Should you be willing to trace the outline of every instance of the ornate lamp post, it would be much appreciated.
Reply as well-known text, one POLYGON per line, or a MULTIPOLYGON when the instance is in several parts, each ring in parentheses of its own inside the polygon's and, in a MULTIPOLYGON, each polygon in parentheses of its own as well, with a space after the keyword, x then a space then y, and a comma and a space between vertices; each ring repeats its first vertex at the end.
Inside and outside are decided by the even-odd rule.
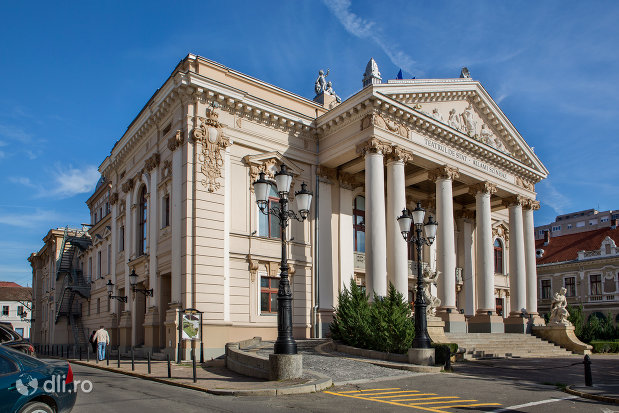
POLYGON ((126 303, 128 299, 127 296, 114 296, 113 293, 114 284, 113 284, 110 279, 106 285, 109 299, 116 299, 119 301, 126 303))
POLYGON ((274 346, 274 354, 297 354, 297 346, 292 335, 292 295, 288 275, 286 230, 290 217, 302 222, 307 218, 313 194, 307 188, 306 184, 302 183, 301 190, 295 193, 299 217, 292 211, 288 209, 288 196, 292 179, 292 174, 288 172, 286 165, 282 164, 279 172, 275 173, 275 183, 279 198, 279 206, 268 208, 268 197, 272 183, 266 179, 264 172, 260 172, 259 179, 253 183, 257 204, 261 212, 266 215, 271 215, 279 220, 281 231, 281 276, 277 295, 278 309, 277 317, 278 325, 278 336, 274 346))
POLYGON ((136 288, 138 275, 135 273, 135 269, 132 269, 132 271, 130 275, 129 274, 130 283, 132 287, 133 292, 139 292, 145 295, 145 296, 149 296, 152 297, 153 295, 153 289, 140 289, 136 288))
POLYGON ((425 302, 422 269, 422 248, 425 244, 429 246, 434 242, 438 224, 430 214, 428 222, 424 224, 424 219, 425 211, 418 202, 416 207, 412 212, 407 209, 403 210, 402 216, 397 218, 401 233, 407 243, 412 243, 416 245, 417 259, 417 280, 415 306, 415 336, 412 344, 412 348, 425 349, 431 348, 431 343, 427 331, 427 326, 426 311, 427 303, 425 302), (415 224, 415 229, 414 234, 411 230, 411 224, 415 224), (425 237, 422 236, 422 226, 425 233, 425 237))

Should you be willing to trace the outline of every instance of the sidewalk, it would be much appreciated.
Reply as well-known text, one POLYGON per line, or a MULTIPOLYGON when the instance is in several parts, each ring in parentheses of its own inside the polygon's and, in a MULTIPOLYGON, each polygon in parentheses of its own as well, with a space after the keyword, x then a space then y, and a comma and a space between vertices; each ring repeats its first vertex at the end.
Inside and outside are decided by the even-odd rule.
POLYGON ((73 359, 67 359, 72 363, 101 369, 168 384, 206 392, 219 395, 234 395, 273 396, 287 394, 309 393, 323 390, 331 386, 332 382, 329 377, 310 371, 304 371, 304 377, 299 379, 283 381, 267 381, 244 376, 233 372, 227 369, 223 360, 213 360, 201 364, 197 363, 196 370, 197 382, 193 383, 193 371, 191 363, 177 364, 171 361, 171 378, 167 378, 167 361, 151 361, 151 374, 148 373, 148 362, 144 360, 135 360, 135 370, 132 371, 131 360, 121 359, 120 369, 117 365, 117 360, 110 360, 108 367, 106 360, 97 363, 93 360, 89 361, 73 359))

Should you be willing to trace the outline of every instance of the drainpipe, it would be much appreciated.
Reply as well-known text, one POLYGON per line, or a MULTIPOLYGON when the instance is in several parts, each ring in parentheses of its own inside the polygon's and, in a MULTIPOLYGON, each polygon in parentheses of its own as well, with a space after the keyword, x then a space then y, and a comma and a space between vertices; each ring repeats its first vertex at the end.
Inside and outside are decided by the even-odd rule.
POLYGON ((314 268, 315 290, 315 304, 312 309, 313 322, 314 330, 313 338, 319 338, 318 324, 317 317, 317 313, 319 306, 319 268, 318 264, 319 258, 319 227, 318 223, 319 217, 319 178, 315 170, 316 176, 316 186, 315 190, 316 194, 315 209, 315 245, 314 254, 315 258, 313 268, 314 268))

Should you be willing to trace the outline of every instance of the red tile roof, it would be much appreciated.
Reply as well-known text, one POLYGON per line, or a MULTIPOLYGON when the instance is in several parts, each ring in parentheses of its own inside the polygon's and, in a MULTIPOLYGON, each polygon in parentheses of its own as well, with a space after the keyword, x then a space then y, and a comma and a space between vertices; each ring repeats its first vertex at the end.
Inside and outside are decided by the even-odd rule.
POLYGON ((20 285, 14 282, 0 281, 0 287, 7 287, 12 288, 17 287, 21 287, 20 285))
POLYGON ((600 249, 602 241, 608 236, 619 246, 619 228, 615 229, 608 227, 590 231, 553 237, 551 233, 550 241, 548 245, 544 245, 544 239, 536 240, 535 245, 536 250, 540 249, 544 250, 543 256, 537 259, 537 264, 546 264, 574 260, 578 258, 578 252, 583 250, 588 251, 600 249))

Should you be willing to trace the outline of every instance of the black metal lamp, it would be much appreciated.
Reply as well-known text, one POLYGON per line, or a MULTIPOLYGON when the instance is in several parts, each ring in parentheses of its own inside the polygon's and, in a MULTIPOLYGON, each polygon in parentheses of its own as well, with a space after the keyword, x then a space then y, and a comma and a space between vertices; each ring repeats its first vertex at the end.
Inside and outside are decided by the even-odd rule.
POLYGON ((427 330, 427 324, 426 311, 427 303, 425 302, 422 269, 422 247, 426 245, 430 246, 435 241, 438 224, 430 214, 428 221, 424 224, 425 211, 419 201, 412 212, 407 209, 404 209, 401 216, 397 218, 401 233, 406 242, 415 244, 417 253, 417 279, 415 303, 415 335, 412 345, 413 348, 431 348, 431 342, 427 330), (415 232, 411 232, 411 224, 415 225, 415 232), (422 227, 425 234, 425 237, 422 236, 422 227))
POLYGON ((132 291, 135 293, 135 292, 139 292, 145 295, 145 296, 149 296, 152 297, 153 295, 153 289, 140 289, 136 287, 137 283, 137 279, 138 277, 136 273, 135 274, 135 269, 132 269, 132 271, 130 275, 129 274, 130 283, 132 287, 132 291))
POLYGON ((276 217, 280 221, 281 237, 281 262, 280 266, 281 272, 277 298, 278 306, 277 318, 278 324, 278 336, 274 346, 274 354, 297 354, 297 345, 293 338, 292 307, 292 294, 288 274, 286 228, 291 218, 302 221, 308 218, 313 193, 307 189, 307 185, 303 182, 301 186, 301 190, 295 193, 299 217, 294 212, 288 209, 288 196, 293 176, 288 170, 286 165, 282 164, 279 171, 275 174, 275 184, 279 197, 279 206, 268 208, 268 197, 272 183, 266 179, 264 172, 260 172, 259 179, 253 183, 257 205, 262 213, 276 217))
POLYGON ((114 285, 111 281, 112 280, 108 280, 108 283, 106 284, 108 296, 109 299, 115 299, 122 302, 127 303, 128 298, 126 297, 128 296, 115 296, 113 295, 114 285))

